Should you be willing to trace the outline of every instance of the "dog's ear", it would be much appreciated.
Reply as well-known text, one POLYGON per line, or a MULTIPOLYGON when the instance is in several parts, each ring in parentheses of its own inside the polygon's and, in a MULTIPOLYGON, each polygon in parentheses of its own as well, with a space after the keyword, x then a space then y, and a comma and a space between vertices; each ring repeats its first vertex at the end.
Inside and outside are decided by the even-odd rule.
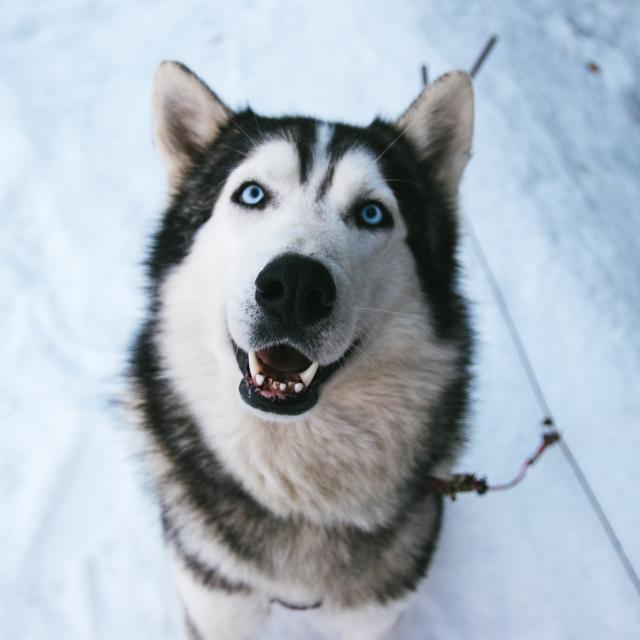
POLYGON ((422 161, 427 161, 437 181, 443 185, 450 193, 456 193, 464 169, 469 159, 473 132, 473 92, 470 76, 464 71, 454 71, 443 76, 424 88, 408 109, 397 121, 397 126, 414 145, 422 161))
POLYGON ((153 90, 153 108, 155 119, 155 135, 158 152, 165 166, 169 190, 173 190, 195 156, 203 151, 215 138, 224 124, 229 120, 233 113, 209 88, 206 84, 184 65, 176 62, 166 61, 161 64, 156 73, 153 90))

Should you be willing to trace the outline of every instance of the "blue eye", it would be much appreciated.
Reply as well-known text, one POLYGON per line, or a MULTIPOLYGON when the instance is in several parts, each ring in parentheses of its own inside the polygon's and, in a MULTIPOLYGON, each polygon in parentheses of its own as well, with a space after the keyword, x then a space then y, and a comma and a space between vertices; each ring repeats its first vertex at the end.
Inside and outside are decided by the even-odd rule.
POLYGON ((392 222, 389 215, 383 207, 375 203, 366 203, 358 212, 356 218, 356 223, 361 227, 374 228, 378 228, 391 226, 392 222))
POLYGON ((256 183, 249 183, 242 186, 238 191, 234 199, 240 204, 250 207, 259 207, 265 204, 266 198, 265 192, 261 186, 256 183))

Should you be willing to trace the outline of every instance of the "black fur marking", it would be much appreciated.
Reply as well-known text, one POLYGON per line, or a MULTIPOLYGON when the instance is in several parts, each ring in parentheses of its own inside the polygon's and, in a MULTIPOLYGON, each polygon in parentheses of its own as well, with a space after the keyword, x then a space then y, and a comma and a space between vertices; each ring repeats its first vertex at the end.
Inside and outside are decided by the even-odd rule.
POLYGON ((318 201, 325 196, 329 189, 331 185, 335 171, 336 165, 337 164, 334 158, 330 158, 328 167, 318 189, 316 197, 318 201))
POLYGON ((288 603, 282 600, 273 597, 270 601, 272 603, 278 604, 288 609, 296 611, 301 611, 317 609, 321 607, 322 603, 321 601, 314 603, 310 605, 299 605, 288 603))
POLYGON ((312 166, 313 154, 313 150, 316 140, 316 122, 311 119, 303 119, 296 126, 295 134, 293 138, 299 157, 299 163, 300 181, 303 185, 307 180, 312 166))
POLYGON ((163 529, 166 542, 172 545, 177 554, 181 557, 184 562, 185 566, 189 571, 205 588, 215 590, 220 590, 231 594, 236 593, 250 593, 251 589, 247 586, 239 582, 231 582, 219 573, 215 568, 208 565, 195 555, 187 551, 180 538, 178 529, 172 525, 169 515, 165 512, 162 517, 163 529))
POLYGON ((203 640, 201 635, 196 628, 194 624, 186 611, 185 612, 185 624, 189 640, 203 640))

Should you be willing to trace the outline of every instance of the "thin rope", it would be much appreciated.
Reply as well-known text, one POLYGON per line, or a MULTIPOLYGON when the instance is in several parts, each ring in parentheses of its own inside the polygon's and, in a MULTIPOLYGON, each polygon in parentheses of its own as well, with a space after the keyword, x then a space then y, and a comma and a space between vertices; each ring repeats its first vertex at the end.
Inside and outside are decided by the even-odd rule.
POLYGON ((562 439, 559 443, 562 451, 574 474, 582 488, 598 518, 609 540, 633 585, 638 595, 640 596, 640 579, 623 546, 594 492, 583 471, 573 454, 566 440, 562 439))
POLYGON ((551 413, 547 402, 534 371, 530 360, 511 314, 506 304, 503 294, 491 269, 473 226, 469 218, 465 215, 465 221, 468 227, 470 237, 473 247, 500 311, 501 315, 509 333, 532 390, 537 400, 539 406, 545 418, 551 418, 551 413))
MULTIPOLYGON (((530 359, 505 300, 504 296, 493 272, 469 217, 465 216, 470 238, 482 269, 491 289, 533 393, 545 418, 543 422, 553 421, 548 403, 535 373, 530 359)), ((562 452, 590 505, 596 515, 623 567, 639 596, 640 594, 640 579, 624 548, 581 467, 565 439, 561 437, 559 444, 562 452)), ((470 74, 473 78, 477 74, 497 41, 495 34, 489 40, 471 69, 470 74)), ((521 480, 528 465, 524 466, 516 481, 521 480)))

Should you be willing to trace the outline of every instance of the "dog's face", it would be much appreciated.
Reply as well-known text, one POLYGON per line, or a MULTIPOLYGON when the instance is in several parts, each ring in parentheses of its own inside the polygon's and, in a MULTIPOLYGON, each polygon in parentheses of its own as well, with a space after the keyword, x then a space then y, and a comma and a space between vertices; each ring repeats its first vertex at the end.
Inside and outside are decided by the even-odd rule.
POLYGON ((216 366, 235 379, 244 407, 262 416, 298 416, 310 411, 322 397, 323 386, 371 341, 394 340, 384 332, 390 316, 412 310, 422 313, 425 324, 438 323, 437 299, 445 297, 455 269, 455 201, 459 179, 467 159, 471 132, 471 93, 467 76, 459 73, 448 76, 423 93, 395 126, 376 121, 364 129, 303 118, 265 119, 250 112, 233 113, 197 78, 181 65, 166 63, 159 68, 154 99, 159 150, 166 164, 168 180, 174 198, 158 240, 151 268, 175 310, 163 328, 168 345, 188 339, 196 343, 203 367, 216 366))
POLYGON ((212 280, 212 286, 223 287, 216 299, 225 318, 229 336, 235 345, 244 379, 240 388, 243 401, 257 410, 298 415, 310 409, 318 400, 320 387, 366 336, 373 309, 393 309, 399 274, 389 273, 394 253, 409 253, 405 243, 406 231, 396 199, 380 170, 371 149, 351 145, 339 154, 330 148, 336 132, 331 125, 311 123, 313 134, 303 151, 284 134, 259 141, 244 160, 231 171, 212 211, 209 252, 218 254, 224 278, 212 280), (306 153, 308 165, 301 171, 301 156, 306 153))

